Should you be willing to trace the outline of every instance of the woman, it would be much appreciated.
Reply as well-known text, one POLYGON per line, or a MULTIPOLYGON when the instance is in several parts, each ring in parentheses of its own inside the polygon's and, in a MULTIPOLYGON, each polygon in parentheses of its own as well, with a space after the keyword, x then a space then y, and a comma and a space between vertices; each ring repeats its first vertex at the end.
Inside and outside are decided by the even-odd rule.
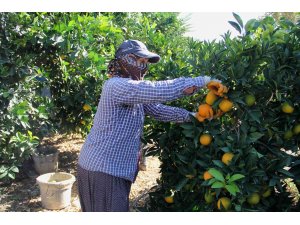
POLYGON ((207 83, 211 80, 209 76, 201 76, 194 78, 178 78, 173 80, 169 80, 153 82, 142 80, 148 69, 148 63, 156 63, 160 60, 160 56, 152 52, 148 51, 147 47, 141 42, 136 40, 126 40, 121 44, 116 53, 115 59, 111 61, 108 67, 108 73, 111 78, 104 83, 100 100, 94 120, 93 126, 85 141, 80 153, 78 167, 78 184, 79 194, 82 211, 129 211, 129 196, 131 185, 134 181, 138 172, 138 163, 140 144, 140 140, 143 130, 144 118, 145 114, 151 116, 158 120, 166 122, 181 122, 190 121, 190 116, 195 114, 180 108, 167 106, 160 103, 174 100, 181 97, 195 93, 200 88, 205 87, 207 83))

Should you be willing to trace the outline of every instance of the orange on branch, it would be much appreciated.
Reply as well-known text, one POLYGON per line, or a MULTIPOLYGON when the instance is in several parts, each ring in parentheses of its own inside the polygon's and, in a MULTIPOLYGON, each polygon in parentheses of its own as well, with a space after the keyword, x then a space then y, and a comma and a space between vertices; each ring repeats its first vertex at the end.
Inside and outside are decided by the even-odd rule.
POLYGON ((209 145, 210 144, 212 140, 212 136, 209 134, 204 134, 200 136, 200 140, 199 138, 201 144, 205 146, 209 145))
POLYGON ((259 203, 260 201, 260 197, 258 193, 252 193, 249 197, 248 195, 247 202, 251 205, 255 205, 259 203))
POLYGON ((231 101, 227 99, 224 99, 220 102, 219 107, 223 112, 227 112, 231 110, 233 106, 233 102, 231 102, 231 101))
POLYGON ((222 162, 227 165, 229 165, 231 161, 234 156, 234 154, 230 152, 226 152, 228 153, 223 154, 222 158, 222 162))
POLYGON ((293 113, 294 109, 295 108, 288 103, 289 102, 284 102, 281 107, 283 108, 281 108, 283 112, 289 114, 293 113))
POLYGON ((209 91, 207 95, 206 96, 205 100, 207 104, 212 105, 213 105, 213 104, 217 99, 218 98, 217 95, 215 95, 213 91, 209 91))
POLYGON ((226 197, 223 197, 219 199, 217 203, 217 206, 220 211, 223 207, 224 210, 228 211, 231 207, 231 201, 230 199, 226 197), (221 207, 222 204, 222 208, 221 207))
POLYGON ((199 104, 198 111, 198 115, 206 119, 214 117, 213 116, 213 110, 211 106, 207 104, 201 104, 200 106, 199 104))
POLYGON ((203 175, 204 180, 208 180, 214 177, 207 171, 205 171, 203 175))

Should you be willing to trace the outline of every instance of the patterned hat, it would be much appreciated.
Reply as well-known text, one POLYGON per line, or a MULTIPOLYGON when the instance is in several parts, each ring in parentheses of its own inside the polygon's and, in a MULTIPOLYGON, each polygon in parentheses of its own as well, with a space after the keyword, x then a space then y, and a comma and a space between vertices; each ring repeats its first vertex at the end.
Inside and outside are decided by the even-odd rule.
POLYGON ((116 54, 116 56, 117 58, 125 54, 133 54, 140 57, 147 58, 148 58, 150 63, 156 63, 160 60, 160 56, 154 53, 149 51, 145 45, 141 42, 137 40, 125 40, 120 46, 117 51, 116 54))

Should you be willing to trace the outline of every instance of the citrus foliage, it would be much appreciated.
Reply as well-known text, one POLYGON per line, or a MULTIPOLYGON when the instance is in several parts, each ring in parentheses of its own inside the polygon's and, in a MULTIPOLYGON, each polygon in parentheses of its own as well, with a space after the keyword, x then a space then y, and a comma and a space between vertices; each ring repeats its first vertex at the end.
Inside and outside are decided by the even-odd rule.
MULTIPOLYGON (((151 194, 151 210, 160 211, 215 211, 222 210, 241 211, 283 211, 295 210, 292 206, 291 201, 283 185, 283 179, 290 178, 299 183, 299 158, 296 154, 299 149, 300 134, 296 131, 300 120, 300 55, 300 26, 286 19, 277 22, 271 17, 267 17, 259 21, 253 19, 244 24, 238 15, 234 14, 237 22, 229 21, 242 35, 231 39, 229 33, 225 34, 221 42, 198 42, 190 40, 189 45, 190 52, 186 55, 188 64, 186 70, 191 70, 193 74, 205 74, 221 80, 224 85, 229 88, 226 99, 232 103, 232 109, 221 116, 208 120, 200 120, 192 117, 192 123, 166 125, 163 129, 156 129, 157 146, 162 163, 161 170, 162 174, 159 190, 151 194), (199 142, 199 137, 204 133, 209 133, 212 137, 212 142, 208 145, 204 145, 199 142), (170 205, 163 202, 163 196, 171 189, 174 194, 174 203, 170 205), (208 198, 207 193, 216 192, 215 199, 208 198), (193 174, 193 178, 185 176, 193 174), (207 176, 207 170, 212 177, 207 176)), ((184 99, 176 103, 197 113, 199 105, 205 103, 208 90, 205 90, 188 101, 184 99)), ((224 98, 211 99, 214 115, 224 100, 224 98)))

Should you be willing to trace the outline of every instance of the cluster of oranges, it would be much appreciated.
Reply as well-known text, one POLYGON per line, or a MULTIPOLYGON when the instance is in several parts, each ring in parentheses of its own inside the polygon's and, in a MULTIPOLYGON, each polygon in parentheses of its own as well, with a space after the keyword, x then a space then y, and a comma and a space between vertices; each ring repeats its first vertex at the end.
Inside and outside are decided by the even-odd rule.
MULTIPOLYGON (((222 209, 226 210, 229 210, 231 207, 231 201, 229 198, 225 197, 221 197, 217 202, 217 207, 220 211, 222 209)), ((227 153, 224 153, 221 160, 225 165, 229 165, 234 156, 234 154, 230 152, 225 152, 227 153)), ((209 204, 213 202, 215 198, 216 193, 214 192, 208 191, 205 195, 204 197, 206 202, 209 204)), ((213 178, 213 176, 208 172, 210 171, 205 171, 203 175, 203 179, 205 180, 209 180, 213 178)))
POLYGON ((202 122, 207 119, 208 120, 218 117, 231 110, 233 106, 233 104, 228 98, 225 94, 228 92, 228 88, 224 85, 223 86, 220 82, 214 81, 212 81, 207 84, 207 88, 210 90, 206 96, 205 99, 205 103, 200 105, 199 104, 198 111, 196 114, 196 119, 197 117, 198 121, 202 122), (214 112, 212 106, 219 97, 223 98, 222 99, 218 105, 219 109, 214 112))
MULTIPOLYGON (((231 110, 233 106, 233 102, 229 100, 227 96, 225 95, 228 91, 228 88, 220 83, 216 81, 212 81, 207 84, 207 88, 210 90, 206 96, 204 104, 200 104, 198 108, 198 112, 196 114, 196 118, 201 122, 202 122, 206 119, 210 120, 214 118, 218 117, 231 110), (218 106, 218 108, 215 113, 212 107, 212 105, 219 99, 217 98, 222 98, 218 106)), ((212 136, 211 135, 206 133, 207 134, 202 134, 200 137, 200 143, 205 146, 209 145, 210 144, 212 140, 212 136)))
MULTIPOLYGON (((287 130, 284 134, 284 139, 288 140, 292 138, 295 134, 296 135, 300 134, 300 123, 298 123, 294 125, 293 128, 287 130)), ((294 112, 294 108, 293 105, 289 104, 288 102, 284 102, 281 106, 282 113, 283 112, 287 114, 291 114, 294 112)))
MULTIPOLYGON (((233 106, 233 104, 228 98, 225 94, 228 92, 228 88, 220 83, 221 82, 211 81, 207 86, 209 91, 205 98, 205 103, 200 105, 198 108, 197 118, 201 123, 206 119, 211 120, 211 119, 219 117, 225 113, 231 110, 233 106), (214 112, 212 105, 220 98, 222 98, 218 106, 218 109, 214 112)), ((228 211, 231 207, 231 202, 229 198, 225 197, 221 197, 217 203, 217 207, 220 211, 222 207, 223 208, 228 211)), ((200 140, 201 145, 208 146, 212 141, 212 136, 207 133, 200 136, 200 140)), ((228 153, 224 153, 221 159, 225 165, 229 165, 231 161, 234 156, 234 154, 230 152, 226 152, 228 153)), ((216 193, 210 191, 205 194, 204 198, 207 203, 212 203, 215 197, 216 193)), ((203 175, 203 179, 206 181, 214 177, 206 170, 203 175)))

